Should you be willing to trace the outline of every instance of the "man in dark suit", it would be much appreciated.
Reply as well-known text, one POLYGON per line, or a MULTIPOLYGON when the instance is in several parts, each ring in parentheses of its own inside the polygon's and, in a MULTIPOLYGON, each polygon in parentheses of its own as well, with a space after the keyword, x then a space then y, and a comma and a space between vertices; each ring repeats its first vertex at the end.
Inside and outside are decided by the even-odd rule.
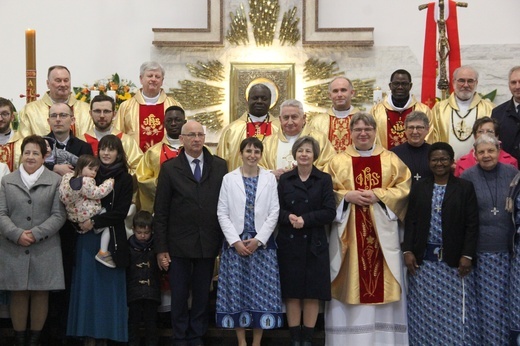
MULTIPOLYGON (((64 150, 78 157, 84 154, 92 154, 92 149, 86 142, 79 139, 73 135, 71 128, 75 120, 72 108, 67 103, 54 103, 49 109, 49 114, 48 121, 51 131, 47 136, 51 138, 55 143, 48 143, 54 148, 64 150)), ((46 160, 45 165, 46 167, 62 176, 67 173, 73 172, 74 168, 73 162, 63 163, 58 163, 53 156, 51 160, 46 160)), ((56 151, 52 154, 56 155, 56 151)))
POLYGON ((500 137, 502 149, 520 161, 520 66, 514 66, 509 72, 509 88, 512 94, 512 98, 493 109, 491 117, 497 119, 499 123, 500 137))
MULTIPOLYGON (((59 232, 60 236, 66 289, 63 291, 51 292, 49 299, 49 316, 44 331, 44 338, 46 333, 50 333, 51 343, 55 343, 62 342, 54 339, 60 339, 64 341, 65 336, 72 271, 76 234, 74 227, 68 219, 59 232)), ((73 110, 67 103, 55 103, 49 109, 49 114, 48 121, 51 131, 46 137, 48 142, 54 142, 49 144, 54 148, 63 150, 70 154, 70 157, 78 157, 84 154, 93 154, 90 145, 74 136, 71 128, 75 121, 73 110)), ((52 155, 45 160, 45 166, 61 176, 74 170, 73 162, 63 163, 58 163, 55 150, 52 155)))
POLYGON ((155 235, 154 246, 156 250, 158 264, 162 270, 169 270, 171 294, 172 345, 189 346, 203 345, 202 338, 206 332, 208 324, 208 309, 209 291, 215 260, 222 242, 222 235, 217 216, 217 205, 223 176, 228 172, 225 160, 211 154, 204 146, 205 136, 202 125, 195 121, 189 121, 182 128, 180 138, 182 147, 177 157, 165 162, 162 166, 158 179, 154 208, 154 229, 155 235), (192 290, 191 310, 188 309, 189 289, 192 290))

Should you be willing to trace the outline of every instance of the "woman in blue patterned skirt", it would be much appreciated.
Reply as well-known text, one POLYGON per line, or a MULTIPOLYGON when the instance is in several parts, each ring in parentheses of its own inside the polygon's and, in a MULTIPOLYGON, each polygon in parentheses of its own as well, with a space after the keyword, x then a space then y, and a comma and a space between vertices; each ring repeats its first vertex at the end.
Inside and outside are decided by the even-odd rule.
POLYGON ((217 326, 224 328, 232 328, 236 330, 239 346, 246 346, 245 328, 253 328, 253 346, 260 346, 263 329, 281 328, 283 319, 278 264, 273 232, 278 221, 279 207, 276 179, 274 175, 258 166, 263 150, 263 143, 253 136, 242 141, 240 148, 243 165, 225 176, 221 187, 217 213, 225 238, 221 256, 217 295, 217 326))
POLYGON ((437 345, 471 345, 471 338, 474 333, 470 330, 475 327, 468 318, 474 303, 471 268, 476 249, 478 230, 478 208, 476 194, 472 183, 455 177, 451 172, 451 167, 454 162, 454 151, 448 143, 436 142, 430 147, 428 158, 433 177, 425 178, 412 186, 405 223, 405 231, 403 247, 404 260, 408 270, 409 283, 407 296, 408 304, 407 308, 410 345, 428 345, 433 343, 437 345))
POLYGON ((510 213, 506 211, 506 200, 508 195, 510 183, 518 172, 516 168, 510 165, 499 162, 500 143, 495 136, 484 134, 477 138, 474 144, 474 152, 478 164, 468 169, 461 174, 461 178, 471 181, 475 188, 479 209, 479 233, 477 247, 477 259, 474 272, 476 302, 475 345, 507 345, 509 338, 509 296, 508 292, 510 261, 510 255, 512 251, 514 231, 514 224, 510 213))

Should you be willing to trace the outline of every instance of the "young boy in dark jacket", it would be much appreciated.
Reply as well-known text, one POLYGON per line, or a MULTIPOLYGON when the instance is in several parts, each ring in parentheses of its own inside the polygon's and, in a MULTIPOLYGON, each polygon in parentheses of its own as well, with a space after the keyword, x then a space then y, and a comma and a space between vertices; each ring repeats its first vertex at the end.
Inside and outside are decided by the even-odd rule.
POLYGON ((146 344, 148 346, 154 346, 158 345, 159 336, 157 330, 157 310, 160 303, 159 268, 156 261, 156 257, 152 247, 153 241, 153 233, 152 229, 153 217, 148 211, 138 211, 133 219, 133 235, 128 239, 130 247, 130 265, 127 270, 127 295, 129 311, 129 346, 135 346, 140 345, 140 334, 139 330, 143 325, 146 344))

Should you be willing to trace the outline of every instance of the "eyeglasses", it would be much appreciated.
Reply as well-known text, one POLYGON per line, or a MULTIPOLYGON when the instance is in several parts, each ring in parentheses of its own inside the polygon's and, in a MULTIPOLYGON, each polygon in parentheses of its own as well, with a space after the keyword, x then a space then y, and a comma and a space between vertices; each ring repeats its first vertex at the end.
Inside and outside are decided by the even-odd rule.
POLYGON ((9 112, 1 112, 0 115, 2 118, 9 118, 11 115, 11 113, 9 112))
POLYGON ((408 126, 407 125, 406 130, 410 130, 412 132, 415 130, 419 132, 425 130, 426 127, 424 126, 408 126))
POLYGON ((188 137, 192 139, 197 137, 202 138, 206 137, 204 133, 188 133, 186 134, 182 134, 180 135, 188 137))
POLYGON ((448 157, 443 157, 441 158, 436 158, 430 159, 430 163, 436 164, 440 163, 445 165, 450 163, 451 161, 452 160, 448 157))
POLYGON ((114 111, 110 110, 107 110, 95 109, 91 111, 93 112, 92 113, 96 115, 102 115, 100 114, 106 115, 110 114, 114 111))
POLYGON ((403 87, 401 88, 406 88, 410 87, 411 83, 409 82, 391 82, 390 85, 394 88, 403 87))
POLYGON ((463 85, 467 83, 469 85, 473 85, 478 81, 474 79, 457 79, 456 81, 459 85, 463 85))
POLYGON ((487 129, 489 130, 477 130, 477 134, 493 134, 496 132, 493 130, 487 129))
POLYGON ((369 133, 375 130, 374 129, 373 127, 367 127, 365 128, 356 128, 352 129, 352 132, 357 133, 362 133, 364 131, 365 133, 369 133))
POLYGON ((66 118, 72 115, 68 114, 69 113, 52 113, 48 115, 50 116, 49 117, 54 119, 59 118, 65 119, 66 118))

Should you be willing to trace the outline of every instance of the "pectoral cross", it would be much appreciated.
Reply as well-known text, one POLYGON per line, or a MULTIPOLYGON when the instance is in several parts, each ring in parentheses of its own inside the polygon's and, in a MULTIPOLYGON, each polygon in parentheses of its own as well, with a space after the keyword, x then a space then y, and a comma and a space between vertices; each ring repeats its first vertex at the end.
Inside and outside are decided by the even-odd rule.
POLYGON ((489 211, 494 214, 495 217, 498 212, 499 214, 499 211, 496 207, 495 205, 494 208, 491 210, 489 211))
POLYGON ((417 173, 416 174, 414 177, 415 180, 417 181, 421 179, 423 177, 417 173))

